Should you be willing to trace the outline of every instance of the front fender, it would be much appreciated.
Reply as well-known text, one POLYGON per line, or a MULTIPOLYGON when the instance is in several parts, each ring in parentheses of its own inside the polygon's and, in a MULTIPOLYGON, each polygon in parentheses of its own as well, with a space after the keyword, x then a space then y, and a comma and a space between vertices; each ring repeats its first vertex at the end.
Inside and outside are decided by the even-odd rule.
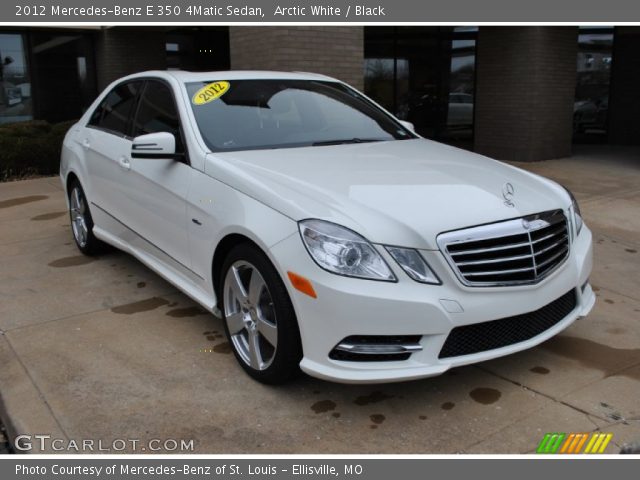
POLYGON ((293 220, 251 197, 205 174, 194 175, 193 182, 189 191, 187 212, 188 218, 189 239, 193 270, 213 288, 213 277, 212 273, 214 252, 221 241, 229 235, 236 234, 245 236, 257 245, 273 260, 269 248, 298 231, 297 223, 293 220))

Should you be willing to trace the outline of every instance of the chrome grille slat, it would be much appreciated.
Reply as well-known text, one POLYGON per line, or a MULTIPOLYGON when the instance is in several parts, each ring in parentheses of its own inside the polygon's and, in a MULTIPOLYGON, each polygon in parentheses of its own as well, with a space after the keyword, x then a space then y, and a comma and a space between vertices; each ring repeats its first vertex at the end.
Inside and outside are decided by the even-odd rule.
POLYGON ((538 268, 542 268, 548 264, 552 261, 556 259, 563 254, 564 254, 568 251, 568 247, 564 247, 562 250, 548 259, 538 264, 538 268))
POLYGON ((440 249, 462 283, 469 286, 502 286, 532 284, 537 283, 565 262, 570 250, 568 223, 562 209, 499 222, 439 234, 437 241, 440 249))
POLYGON ((529 247, 529 242, 522 242, 522 243, 506 245, 503 246, 480 249, 470 250, 462 252, 450 252, 450 254, 455 256, 460 255, 468 255, 503 250, 516 248, 529 247))
POLYGON ((486 264, 507 262, 511 261, 520 260, 531 258, 530 253, 525 255, 521 255, 509 257, 504 257, 492 259, 460 262, 457 262, 457 265, 460 267, 472 265, 481 265, 486 264))
POLYGON ((533 244, 539 243, 554 237, 555 236, 559 233, 566 232, 566 227, 565 227, 543 237, 532 241, 533 244))
POLYGON ((525 268, 514 269, 506 270, 499 270, 493 271, 475 272, 465 273, 464 276, 486 276, 506 274, 516 273, 523 272, 531 271, 535 269, 534 267, 527 267, 525 268))
POLYGON ((533 254, 536 255, 536 256, 547 252, 560 245, 564 244, 566 240, 566 236, 563 236, 563 238, 557 242, 538 251, 533 254))

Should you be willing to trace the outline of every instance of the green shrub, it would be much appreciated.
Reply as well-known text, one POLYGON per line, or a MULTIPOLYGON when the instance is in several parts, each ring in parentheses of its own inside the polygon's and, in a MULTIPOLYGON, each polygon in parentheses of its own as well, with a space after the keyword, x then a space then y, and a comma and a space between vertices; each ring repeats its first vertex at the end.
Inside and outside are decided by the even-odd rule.
POLYGON ((45 175, 54 174, 59 171, 60 153, 63 140, 66 133, 75 121, 62 122, 52 125, 45 121, 36 120, 24 122, 0 125, 0 180, 31 175, 45 175))

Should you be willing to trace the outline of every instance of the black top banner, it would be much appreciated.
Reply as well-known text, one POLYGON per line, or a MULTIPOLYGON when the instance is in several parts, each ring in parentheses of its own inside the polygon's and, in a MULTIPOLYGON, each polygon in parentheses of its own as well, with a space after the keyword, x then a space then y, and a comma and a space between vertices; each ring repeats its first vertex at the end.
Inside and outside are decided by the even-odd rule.
POLYGON ((620 23, 640 21, 640 2, 625 0, 584 0, 578 1, 560 0, 379 0, 317 0, 161 0, 8 0, 0 3, 0 23, 69 22, 90 23, 133 23, 156 22, 224 23, 325 22, 346 23, 453 22, 531 22, 620 23))

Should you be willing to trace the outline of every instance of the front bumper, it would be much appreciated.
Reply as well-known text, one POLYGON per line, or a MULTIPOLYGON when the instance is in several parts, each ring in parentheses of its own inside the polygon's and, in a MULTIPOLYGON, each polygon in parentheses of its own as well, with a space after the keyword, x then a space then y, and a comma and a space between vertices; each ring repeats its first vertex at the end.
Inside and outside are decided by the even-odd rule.
POLYGON ((580 234, 572 243, 570 255, 564 264, 537 285, 501 287, 467 287, 461 284, 439 251, 422 251, 423 256, 442 281, 442 285, 427 285, 418 283, 409 278, 383 248, 376 246, 398 278, 397 283, 348 278, 332 274, 321 269, 312 261, 296 233, 271 248, 272 258, 285 279, 289 270, 310 279, 317 294, 315 299, 301 293, 286 282, 298 319, 303 348, 302 370, 314 377, 345 383, 377 383, 403 381, 439 375, 453 367, 479 362, 506 355, 535 346, 560 332, 580 317, 587 315, 595 303, 595 296, 588 282, 592 266, 592 234, 585 225, 580 234), (576 307, 555 325, 528 340, 487 351, 449 358, 439 358, 439 354, 452 328, 533 312, 545 306, 572 289, 576 291, 576 307), (334 360, 329 357, 330 352, 346 337, 359 335, 406 336, 420 335, 421 351, 413 352, 407 360, 361 362, 334 360))

